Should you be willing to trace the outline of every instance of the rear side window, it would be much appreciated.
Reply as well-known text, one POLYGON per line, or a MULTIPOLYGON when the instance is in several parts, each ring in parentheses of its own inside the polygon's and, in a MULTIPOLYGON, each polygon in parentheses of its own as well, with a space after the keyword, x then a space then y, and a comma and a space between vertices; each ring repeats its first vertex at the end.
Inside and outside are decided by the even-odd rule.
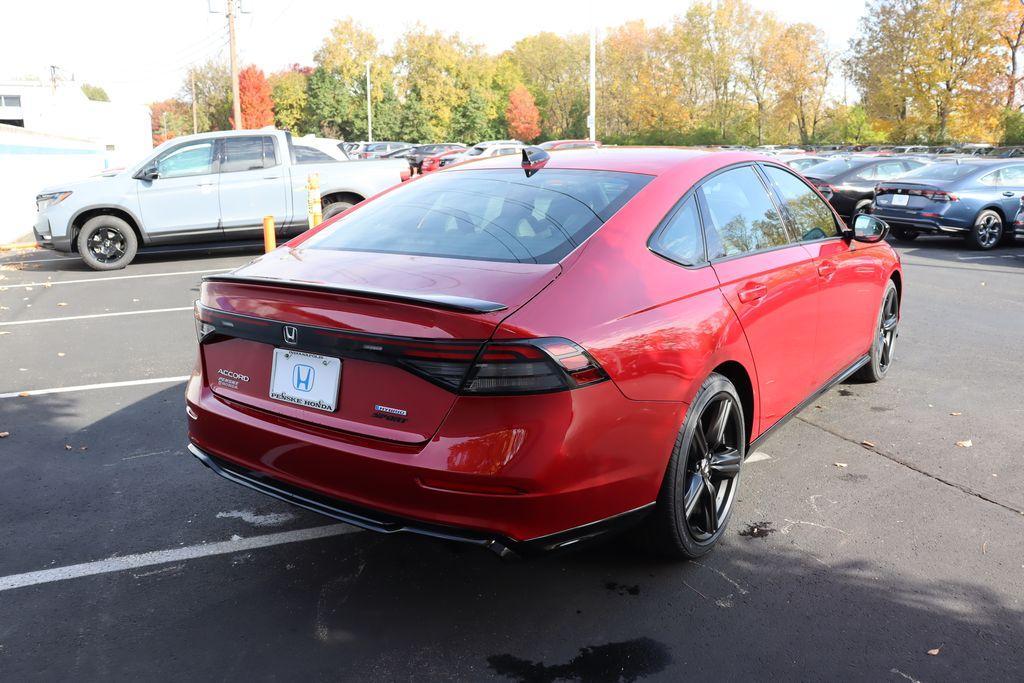
MULTIPOLYGON (((862 180, 880 180, 893 179, 900 176, 907 170, 902 162, 894 161, 892 162, 883 162, 869 166, 856 174, 856 178, 862 180)), ((910 167, 917 167, 915 165, 910 167)))
POLYGON ((657 253, 683 265, 693 265, 706 261, 700 220, 695 198, 691 196, 675 211, 655 234, 650 243, 651 249, 657 253))
POLYGON ((598 171, 545 169, 527 178, 521 169, 496 170, 469 170, 428 176, 385 195, 347 215, 305 243, 310 248, 409 254, 437 257, 531 263, 557 263, 594 232, 652 179, 648 175, 598 171))
POLYGON ((780 216, 756 172, 749 166, 723 172, 706 181, 699 190, 704 200, 710 224, 705 226, 708 242, 708 254, 710 258, 728 257, 759 250, 786 245, 791 241, 780 216))
POLYGON ((325 153, 314 148, 310 147, 296 145, 294 148, 297 164, 330 162, 335 160, 325 153))
POLYGON ((765 166, 764 169, 769 180, 777 189, 781 197, 802 241, 810 241, 838 236, 839 231, 832 212, 821 198, 802 181, 792 174, 777 167, 765 166))
POLYGON ((221 173, 225 173, 274 167, 277 162, 272 138, 264 136, 247 136, 245 137, 233 137, 224 139, 223 158, 220 168, 221 173))

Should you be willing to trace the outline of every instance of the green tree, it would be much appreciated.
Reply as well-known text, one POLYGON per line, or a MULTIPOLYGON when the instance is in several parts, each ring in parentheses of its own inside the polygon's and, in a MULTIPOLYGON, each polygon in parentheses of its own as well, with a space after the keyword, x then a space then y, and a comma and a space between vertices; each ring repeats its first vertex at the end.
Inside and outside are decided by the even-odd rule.
POLYGON ((491 108, 487 98, 480 88, 472 88, 465 101, 454 110, 451 125, 451 139, 471 144, 497 136, 494 130, 491 117, 491 108))
POLYGON ((586 113, 588 106, 588 37, 581 34, 561 36, 548 32, 541 32, 518 41, 509 52, 509 57, 521 75, 522 81, 533 96, 541 115, 542 135, 548 139, 569 137, 570 131, 586 127, 586 113), (578 119, 582 111, 583 120, 578 119))
POLYGON ((305 130, 303 125, 308 116, 307 108, 309 101, 309 75, 313 70, 294 65, 289 69, 271 74, 268 79, 272 89, 272 96, 274 107, 275 124, 279 128, 291 131, 295 134, 303 134, 310 131, 305 130))
MULTIPOLYGON (((193 68, 190 73, 194 74, 198 128, 200 132, 231 129, 230 118, 232 111, 231 78, 229 66, 216 60, 210 60, 204 64, 193 68)), ((190 107, 192 102, 192 91, 190 77, 186 76, 178 99, 190 107)))
POLYGON ((106 92, 102 87, 86 83, 85 82, 81 87, 82 92, 89 100, 96 101, 110 102, 109 97, 106 92))

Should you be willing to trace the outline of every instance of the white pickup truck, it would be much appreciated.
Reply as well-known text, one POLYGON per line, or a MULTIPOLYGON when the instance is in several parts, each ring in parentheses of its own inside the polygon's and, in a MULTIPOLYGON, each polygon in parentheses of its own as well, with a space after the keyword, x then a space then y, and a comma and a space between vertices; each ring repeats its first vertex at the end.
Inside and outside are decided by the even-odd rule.
POLYGON ((307 183, 310 173, 319 173, 323 215, 325 219, 408 178, 409 167, 405 159, 304 163, 289 132, 276 130, 249 130, 206 133, 175 138, 157 147, 150 156, 132 168, 83 180, 49 187, 36 197, 38 214, 34 229, 36 241, 42 247, 79 254, 96 271, 124 268, 142 247, 196 242, 253 239, 261 236, 263 217, 273 215, 278 237, 286 238, 307 229, 307 183))

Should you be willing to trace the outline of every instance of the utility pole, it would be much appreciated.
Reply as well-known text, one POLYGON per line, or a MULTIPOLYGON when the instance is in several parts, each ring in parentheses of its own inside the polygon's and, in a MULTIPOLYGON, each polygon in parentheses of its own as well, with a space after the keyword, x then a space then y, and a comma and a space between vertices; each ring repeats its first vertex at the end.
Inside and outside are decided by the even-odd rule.
POLYGON ((589 72, 589 113, 588 117, 589 137, 590 141, 596 141, 596 38, 597 26, 593 25, 590 33, 589 72))
POLYGON ((237 56, 237 47, 235 27, 235 5, 237 0, 226 0, 226 12, 228 24, 230 47, 230 63, 232 82, 233 106, 233 118, 234 128, 238 130, 243 128, 240 99, 239 74, 237 56))
POLYGON ((370 78, 371 61, 366 61, 366 89, 368 130, 367 139, 368 143, 373 141, 372 130, 372 116, 371 93, 371 76, 370 78))
POLYGON ((56 94, 56 87, 58 66, 54 65, 49 66, 50 71, 51 89, 52 94, 56 94))
POLYGON ((193 134, 198 133, 198 121, 196 96, 195 79, 195 72, 194 68, 190 68, 191 98, 191 105, 193 124, 193 134))

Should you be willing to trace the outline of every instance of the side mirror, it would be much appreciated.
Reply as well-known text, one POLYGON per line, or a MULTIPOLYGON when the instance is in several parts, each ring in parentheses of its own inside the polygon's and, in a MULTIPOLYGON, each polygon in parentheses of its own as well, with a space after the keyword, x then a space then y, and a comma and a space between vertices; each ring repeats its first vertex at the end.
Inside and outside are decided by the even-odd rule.
POLYGON ((855 217, 852 232, 850 236, 852 240, 865 243, 876 243, 882 241, 888 233, 889 227, 886 222, 875 216, 867 214, 860 214, 855 217))
POLYGON ((152 181, 160 177, 158 171, 156 164, 150 164, 141 169, 135 176, 136 179, 152 181))

